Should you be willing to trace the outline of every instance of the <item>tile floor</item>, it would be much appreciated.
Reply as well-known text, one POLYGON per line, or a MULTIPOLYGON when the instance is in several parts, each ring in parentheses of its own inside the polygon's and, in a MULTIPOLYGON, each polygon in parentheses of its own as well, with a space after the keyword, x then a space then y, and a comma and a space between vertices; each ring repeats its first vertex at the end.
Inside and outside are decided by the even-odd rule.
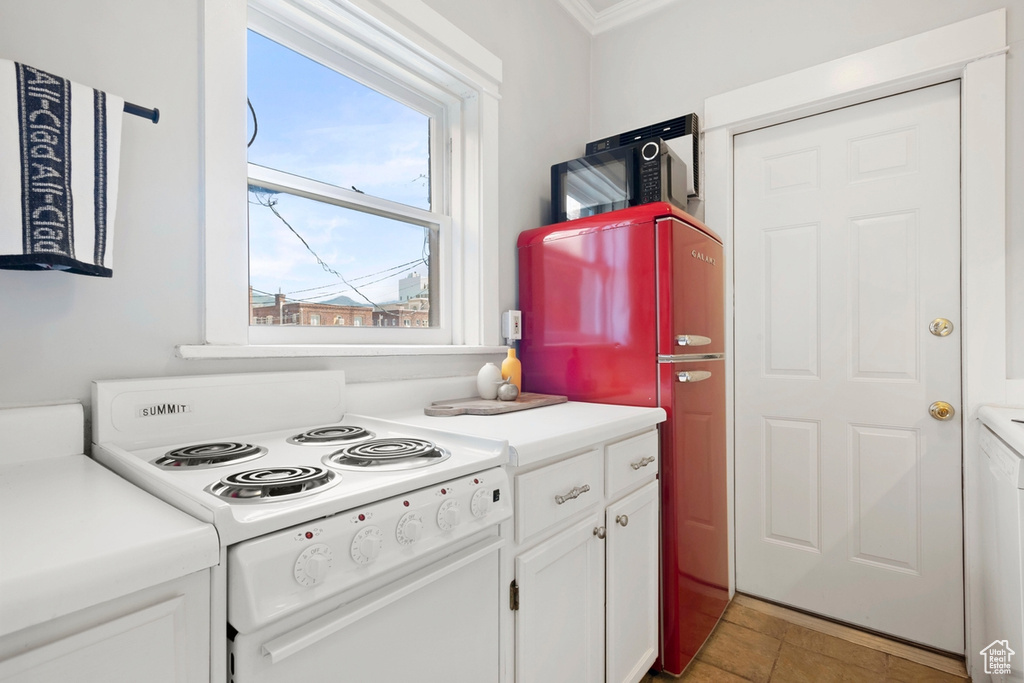
POLYGON ((896 682, 965 683, 970 680, 961 662, 768 604, 746 596, 737 596, 692 664, 679 679, 664 674, 646 676, 641 683, 660 683, 679 681, 694 683, 794 682, 809 683, 852 682, 896 682), (918 661, 931 663, 939 668, 928 667, 918 661))

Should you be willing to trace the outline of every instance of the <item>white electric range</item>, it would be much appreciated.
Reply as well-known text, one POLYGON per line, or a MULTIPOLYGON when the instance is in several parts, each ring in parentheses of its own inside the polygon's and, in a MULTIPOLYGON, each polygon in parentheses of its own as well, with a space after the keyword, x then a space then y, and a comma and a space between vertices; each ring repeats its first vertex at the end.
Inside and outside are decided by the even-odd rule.
MULTIPOLYGON (((162 378, 95 382, 93 394, 93 457, 138 486, 217 528, 224 558, 214 577, 214 615, 215 653, 223 652, 223 681, 292 681, 331 668, 348 680, 370 680, 385 666, 389 676, 419 680, 498 680, 499 524, 512 514, 508 478, 500 466, 508 462, 508 443, 347 413, 344 372, 317 371, 162 378), (408 630, 416 636, 395 651, 395 634, 408 630)), ((221 662, 213 663, 213 680, 221 680, 221 662)))

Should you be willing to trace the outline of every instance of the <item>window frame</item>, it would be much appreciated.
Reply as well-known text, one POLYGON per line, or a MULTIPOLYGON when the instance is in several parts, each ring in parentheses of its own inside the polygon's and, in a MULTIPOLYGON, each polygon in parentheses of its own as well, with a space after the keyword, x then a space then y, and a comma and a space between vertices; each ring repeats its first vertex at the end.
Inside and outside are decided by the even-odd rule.
POLYGON ((188 359, 287 356, 397 355, 483 353, 501 349, 498 328, 498 283, 490 274, 497 271, 497 175, 498 107, 502 62, 419 0, 243 0, 208 0, 204 3, 202 120, 204 207, 204 344, 178 346, 178 355, 188 359), (247 188, 245 81, 247 28, 256 26, 259 14, 317 39, 326 30, 346 41, 346 57, 381 75, 398 63, 424 88, 423 92, 447 94, 451 98, 446 172, 450 242, 438 251, 447 254, 447 283, 442 273, 439 300, 450 319, 445 327, 419 330, 393 330, 392 338, 361 337, 365 344, 339 339, 333 326, 288 331, 301 334, 284 340, 263 336, 269 326, 250 326, 248 309, 247 188), (429 335, 443 330, 441 340, 429 335))
POLYGON ((331 342, 342 343, 448 344, 452 341, 451 290, 446 285, 450 278, 452 220, 449 215, 449 161, 445 153, 452 126, 458 126, 461 101, 453 95, 413 74, 403 65, 386 62, 386 73, 361 63, 348 54, 352 45, 322 18, 294 17, 280 11, 282 2, 249 1, 247 29, 429 117, 431 194, 429 211, 358 192, 284 171, 249 162, 247 168, 249 182, 266 188, 343 208, 424 227, 433 233, 428 277, 434 282, 433 302, 437 308, 436 326, 412 335, 366 326, 357 331, 353 326, 327 333, 308 330, 306 325, 295 328, 265 326, 248 330, 249 341, 255 344, 277 344, 301 341, 320 342, 329 334, 331 342))

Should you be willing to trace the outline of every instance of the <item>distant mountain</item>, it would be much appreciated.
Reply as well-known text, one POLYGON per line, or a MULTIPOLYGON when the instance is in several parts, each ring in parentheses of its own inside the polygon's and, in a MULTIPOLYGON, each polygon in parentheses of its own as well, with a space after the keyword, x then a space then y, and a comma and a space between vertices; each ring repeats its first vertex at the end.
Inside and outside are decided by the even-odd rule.
MULTIPOLYGON (((316 303, 343 306, 349 306, 371 308, 371 306, 363 301, 357 301, 345 295, 326 300, 314 302, 316 303)), ((252 294, 253 307, 268 306, 275 304, 275 297, 271 295, 252 294)), ((290 298, 285 301, 295 301, 290 298)))
POLYGON ((318 302, 318 303, 343 306, 353 306, 370 308, 369 304, 361 301, 356 301, 347 296, 342 295, 331 299, 318 302))

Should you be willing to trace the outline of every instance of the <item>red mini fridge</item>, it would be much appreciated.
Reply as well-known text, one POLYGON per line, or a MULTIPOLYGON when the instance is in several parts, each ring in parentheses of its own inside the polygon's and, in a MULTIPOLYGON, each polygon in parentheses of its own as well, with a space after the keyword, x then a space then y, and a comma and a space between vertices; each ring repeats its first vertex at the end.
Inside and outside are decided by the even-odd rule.
POLYGON ((522 358, 524 391, 566 395, 572 400, 664 408, 668 417, 661 427, 661 636, 660 669, 679 675, 712 631, 728 602, 728 549, 725 423, 723 244, 716 235, 700 222, 669 203, 653 203, 522 232, 518 240, 520 301, 523 318, 522 358))

